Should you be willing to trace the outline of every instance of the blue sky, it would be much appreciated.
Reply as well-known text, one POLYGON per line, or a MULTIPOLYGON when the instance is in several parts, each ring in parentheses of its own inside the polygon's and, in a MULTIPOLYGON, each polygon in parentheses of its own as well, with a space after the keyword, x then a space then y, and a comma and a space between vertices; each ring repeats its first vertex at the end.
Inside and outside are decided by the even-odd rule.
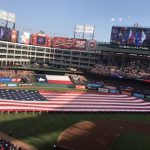
POLYGON ((39 32, 37 31, 44 30, 49 32, 47 33, 62 33, 66 36, 73 37, 73 35, 75 24, 86 24, 95 25, 96 28, 95 33, 95 39, 98 41, 109 42, 110 40, 111 27, 114 25, 133 26, 136 22, 141 26, 150 27, 150 11, 149 7, 150 5, 150 0, 141 0, 143 1, 137 0, 0 0, 0 9, 15 13, 16 15, 16 28, 23 30, 34 32, 39 32), (119 20, 120 17, 120 22, 119 20))

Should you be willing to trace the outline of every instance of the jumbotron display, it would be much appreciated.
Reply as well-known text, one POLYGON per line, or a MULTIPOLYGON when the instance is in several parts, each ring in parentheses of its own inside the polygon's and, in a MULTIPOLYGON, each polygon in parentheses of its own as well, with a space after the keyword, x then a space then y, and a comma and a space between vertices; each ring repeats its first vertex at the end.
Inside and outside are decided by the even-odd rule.
POLYGON ((145 47, 150 47, 150 28, 133 27, 123 27, 113 26, 112 29, 111 35, 111 39, 110 43, 113 45, 119 45, 128 46, 145 47))

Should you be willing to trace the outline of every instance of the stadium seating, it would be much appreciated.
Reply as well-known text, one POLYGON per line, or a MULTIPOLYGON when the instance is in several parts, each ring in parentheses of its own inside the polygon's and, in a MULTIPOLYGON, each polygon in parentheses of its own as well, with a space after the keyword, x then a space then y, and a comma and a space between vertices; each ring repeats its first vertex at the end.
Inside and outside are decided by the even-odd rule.
POLYGON ((126 78, 141 79, 145 79, 150 80, 150 71, 149 62, 145 60, 141 60, 136 58, 128 59, 130 58, 124 58, 124 60, 121 60, 121 56, 120 58, 115 56, 108 55, 107 57, 103 55, 102 55, 100 59, 99 65, 98 63, 91 71, 96 73, 105 75, 114 76, 122 78, 126 78), (111 60, 110 62, 110 58, 111 58, 114 57, 112 62, 111 60))
POLYGON ((0 139, 0 150, 22 150, 22 149, 20 146, 18 149, 17 145, 15 145, 8 141, 4 139, 0 139))

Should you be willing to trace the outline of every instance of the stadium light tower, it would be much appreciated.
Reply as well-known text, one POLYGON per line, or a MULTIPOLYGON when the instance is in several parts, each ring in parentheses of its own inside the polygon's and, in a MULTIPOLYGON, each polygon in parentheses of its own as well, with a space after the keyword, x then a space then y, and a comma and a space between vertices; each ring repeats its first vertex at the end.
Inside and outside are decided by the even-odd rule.
POLYGON ((77 36, 82 36, 83 40, 85 37, 85 35, 88 35, 88 37, 91 37, 92 41, 94 39, 95 29, 95 25, 90 25, 87 24, 83 25, 75 25, 74 36, 75 39, 77 36))
POLYGON ((16 15, 13 13, 8 12, 3 10, 0 10, 0 20, 2 20, 6 21, 6 25, 5 25, 7 28, 8 22, 14 23, 13 24, 13 29, 15 29, 16 15))
POLYGON ((136 23, 132 26, 137 27, 139 27, 139 25, 140 24, 136 23))

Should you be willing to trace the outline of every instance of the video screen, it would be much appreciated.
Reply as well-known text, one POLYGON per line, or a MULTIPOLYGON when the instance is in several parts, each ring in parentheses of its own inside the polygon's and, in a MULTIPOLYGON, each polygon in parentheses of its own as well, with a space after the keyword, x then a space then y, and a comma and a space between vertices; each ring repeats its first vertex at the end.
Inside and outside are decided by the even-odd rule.
POLYGON ((46 43, 46 37, 38 36, 37 37, 37 44, 41 45, 45 45, 46 43))
POLYGON ((5 41, 6 41, 10 42, 11 40, 11 33, 12 33, 10 28, 5 27, 1 26, 0 27, 0 40, 5 41))
POLYGON ((21 43, 25 44, 29 44, 30 38, 30 33, 26 32, 23 32, 22 36, 21 34, 21 43))
POLYGON ((112 27, 111 38, 110 43, 113 45, 121 45, 128 46, 145 47, 150 47, 150 28, 146 28, 134 27, 112 27))

